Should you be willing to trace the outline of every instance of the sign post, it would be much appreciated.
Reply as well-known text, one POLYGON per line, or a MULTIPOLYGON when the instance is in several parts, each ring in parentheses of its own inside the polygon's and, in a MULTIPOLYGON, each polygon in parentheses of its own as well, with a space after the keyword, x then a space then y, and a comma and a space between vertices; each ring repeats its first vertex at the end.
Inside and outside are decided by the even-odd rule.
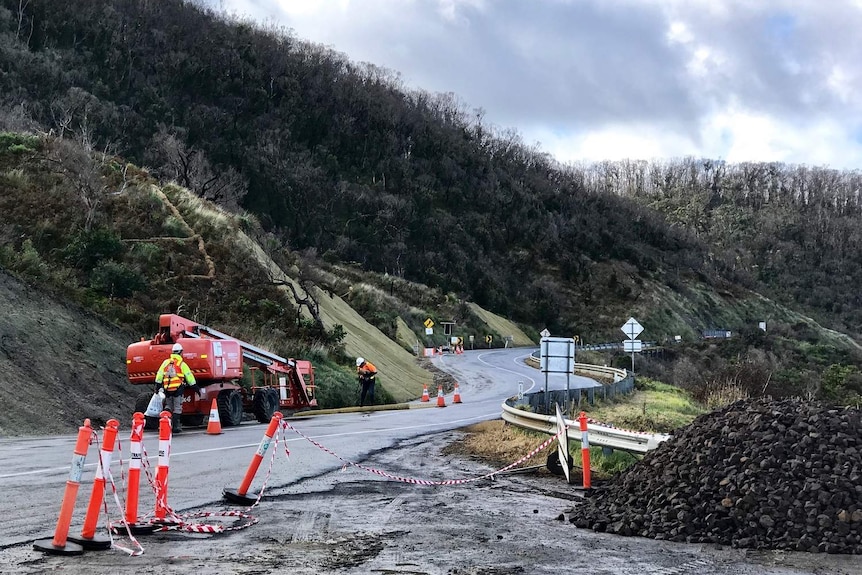
POLYGON ((639 322, 631 316, 628 321, 621 327, 622 332, 627 335, 629 339, 623 342, 625 351, 631 351, 632 373, 634 374, 635 370, 634 365, 634 355, 635 351, 640 351, 642 342, 636 339, 638 335, 643 332, 643 328, 639 322))

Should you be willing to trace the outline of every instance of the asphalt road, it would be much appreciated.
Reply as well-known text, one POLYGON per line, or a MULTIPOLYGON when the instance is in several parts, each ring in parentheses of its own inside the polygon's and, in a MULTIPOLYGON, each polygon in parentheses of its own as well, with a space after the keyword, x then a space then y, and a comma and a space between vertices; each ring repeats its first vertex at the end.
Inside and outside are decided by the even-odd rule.
MULTIPOLYGON (((266 574, 280 572, 309 575, 387 573, 446 575, 544 574, 585 571, 595 575, 682 575, 706 573, 721 575, 856 575, 862 572, 855 557, 761 552, 618 537, 577 529, 565 519, 582 495, 557 477, 548 475, 498 474, 486 464, 444 454, 443 448, 462 436, 456 429, 478 421, 499 418, 503 400, 523 389, 545 386, 540 373, 521 362, 530 350, 474 351, 433 360, 458 380, 463 403, 436 408, 436 397, 428 408, 292 418, 265 454, 250 492, 266 489, 259 505, 247 510, 222 500, 222 489, 238 487, 264 435, 264 424, 249 423, 209 436, 204 431, 186 432, 174 438, 170 456, 169 503, 189 526, 227 525, 228 531, 214 534, 175 530, 137 537, 143 554, 134 557, 117 549, 89 551, 79 556, 52 555, 32 549, 34 541, 53 537, 72 455, 74 436, 0 440, 0 573, 23 575, 51 572, 84 575, 157 568, 162 575, 204 572, 210 575, 266 574), (217 515, 242 511, 242 519, 219 520, 217 515), (249 516, 258 522, 240 529, 249 516)), ((69 533, 79 535, 94 476, 95 447, 91 447, 69 533)), ((128 428, 125 424, 112 470, 122 497, 128 454, 128 428), (122 453, 124 468, 116 461, 122 453)), ((152 513, 154 493, 142 482, 139 512, 141 519, 152 513)), ((100 535, 107 516, 116 523, 122 514, 109 491, 107 515, 100 518, 100 535)), ((151 467, 155 465, 156 434, 148 432, 144 443, 151 467)), ((565 389, 565 377, 549 381, 550 389, 565 389)), ((571 378, 569 386, 594 385, 589 379, 571 378)), ((123 537, 118 542, 135 552, 134 542, 123 537)))
MULTIPOLYGON (((452 373, 459 382, 462 403, 453 405, 451 394, 445 398, 448 408, 436 408, 436 390, 431 390, 432 402, 415 405, 428 408, 375 412, 371 416, 357 412, 292 418, 287 420, 290 426, 345 460, 356 461, 408 439, 500 417, 502 400, 518 393, 520 381, 525 392, 545 382, 537 380, 538 372, 522 363, 532 349, 501 350, 469 351, 463 354, 439 356, 433 359, 438 366, 452 373)), ((70 470, 77 430, 70 429, 70 435, 19 439, 0 439, 0 514, 5 520, 0 533, 0 546, 19 544, 53 535, 70 470)), ((168 503, 174 509, 185 509, 220 500, 223 488, 238 488, 266 431, 267 425, 244 421, 239 427, 223 428, 222 435, 207 435, 205 429, 187 430, 173 437, 171 442, 168 503)), ((277 489, 305 478, 318 476, 343 466, 344 461, 316 446, 289 428, 280 434, 280 445, 271 446, 266 455, 273 463, 267 486, 277 489), (287 447, 291 457, 272 457, 276 449, 283 451, 287 447)), ((123 489, 123 474, 128 469, 130 421, 123 421, 123 414, 104 414, 120 420, 119 445, 113 457, 112 474, 119 490, 123 489)), ((89 449, 78 495, 74 525, 81 524, 89 500, 98 459, 97 445, 89 449)), ((145 459, 154 474, 157 465, 158 433, 147 431, 144 440, 145 459)), ((142 488, 139 504, 139 518, 154 509, 154 495, 142 488)), ((572 376, 572 387, 596 385, 592 380, 572 376)), ((565 377, 556 377, 552 385, 566 386, 565 377)), ((251 485, 254 491, 259 490, 259 483, 251 485)))

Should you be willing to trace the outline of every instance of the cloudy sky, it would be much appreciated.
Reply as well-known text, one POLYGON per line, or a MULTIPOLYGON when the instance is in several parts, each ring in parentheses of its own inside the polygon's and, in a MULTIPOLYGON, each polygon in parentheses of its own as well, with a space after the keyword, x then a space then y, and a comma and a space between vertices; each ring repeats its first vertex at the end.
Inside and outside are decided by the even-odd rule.
POLYGON ((536 144, 562 162, 695 156, 730 161, 774 161, 849 169, 862 169, 862 0, 202 0, 239 17, 289 26, 299 38, 326 45, 357 62, 367 62, 399 72, 406 87, 456 94, 470 109, 484 109, 486 121, 502 129, 515 128, 527 144, 536 144))

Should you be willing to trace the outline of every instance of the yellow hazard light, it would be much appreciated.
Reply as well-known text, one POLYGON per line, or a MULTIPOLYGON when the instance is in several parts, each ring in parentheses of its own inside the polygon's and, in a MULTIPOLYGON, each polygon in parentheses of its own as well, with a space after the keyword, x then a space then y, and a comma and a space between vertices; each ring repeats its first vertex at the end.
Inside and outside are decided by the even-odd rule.
POLYGON ((209 356, 206 354, 202 354, 201 357, 203 359, 205 359, 209 356))
POLYGON ((127 364, 131 363, 131 360, 129 359, 127 359, 127 364))

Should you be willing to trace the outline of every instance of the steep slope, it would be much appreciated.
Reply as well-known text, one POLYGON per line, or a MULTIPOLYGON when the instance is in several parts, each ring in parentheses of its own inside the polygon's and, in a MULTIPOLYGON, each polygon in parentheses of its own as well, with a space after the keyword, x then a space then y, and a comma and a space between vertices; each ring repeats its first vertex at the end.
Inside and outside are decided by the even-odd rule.
POLYGON ((471 311, 483 320, 490 327, 493 332, 501 334, 505 337, 512 337, 510 345, 519 346, 538 345, 533 341, 513 322, 483 309, 476 304, 472 302, 468 304, 471 311))
POLYGON ((91 418, 94 427, 114 417, 127 424, 140 390, 131 386, 126 379, 124 358, 126 346, 136 337, 78 306, 56 300, 33 285, 28 285, 14 278, 0 268, 0 403, 0 437, 37 434, 69 433, 82 424, 85 418, 91 418))
MULTIPOLYGON (((319 315, 327 329, 332 329, 340 325, 345 331, 344 345, 346 353, 354 357, 361 356, 366 357, 380 369, 378 381, 392 396, 398 402, 414 399, 421 395, 423 384, 431 386, 433 379, 432 374, 418 365, 415 357, 368 322, 354 310, 339 296, 326 293, 316 285, 312 290, 312 294, 319 307, 319 315)), ((240 241, 253 254, 256 261, 267 270, 270 277, 277 281, 293 284, 295 290, 303 291, 301 287, 264 252, 261 247, 242 232, 238 232, 240 241)), ((280 287, 290 297, 293 292, 285 286, 280 287)), ((305 318, 311 317, 308 311, 303 309, 305 318)))

